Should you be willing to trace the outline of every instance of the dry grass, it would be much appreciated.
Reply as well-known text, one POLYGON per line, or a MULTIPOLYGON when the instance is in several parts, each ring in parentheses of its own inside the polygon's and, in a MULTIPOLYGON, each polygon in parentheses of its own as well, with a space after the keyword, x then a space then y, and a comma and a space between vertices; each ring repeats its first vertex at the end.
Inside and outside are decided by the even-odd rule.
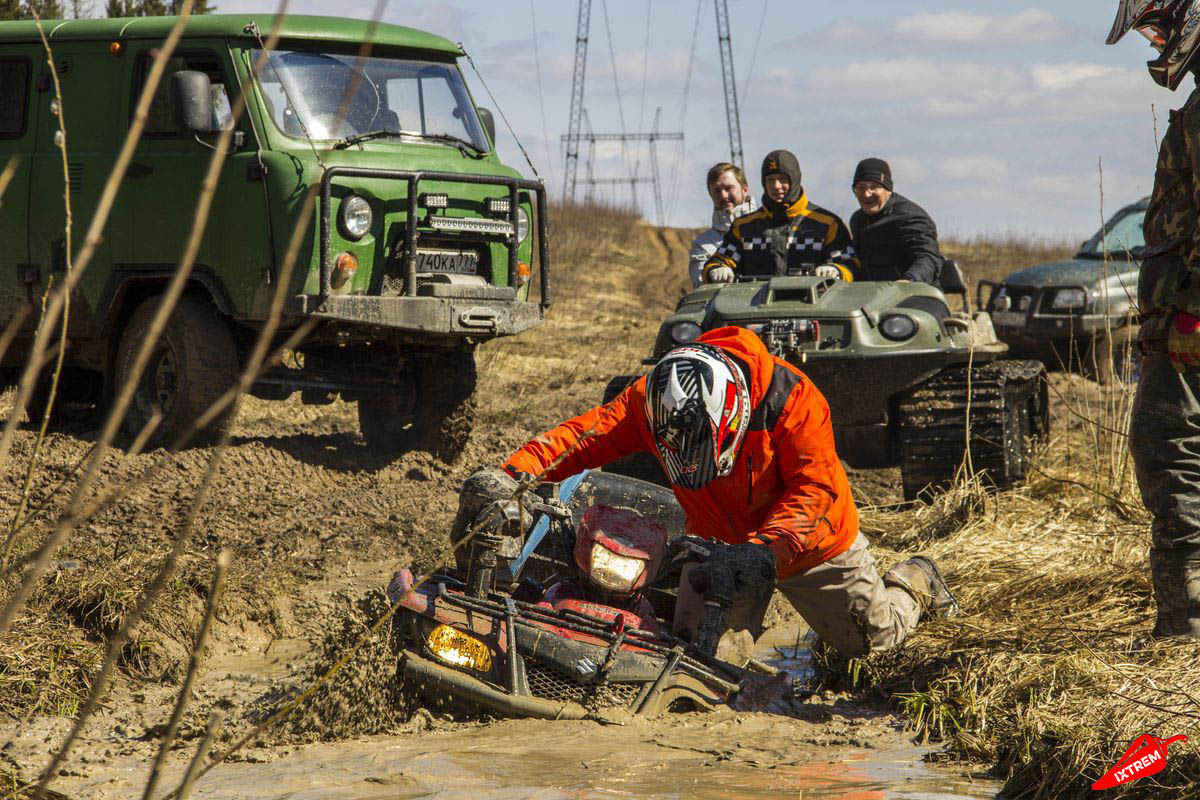
POLYGON ((967 480, 929 507, 905 512, 866 509, 863 526, 890 561, 917 550, 936 555, 953 585, 965 615, 923 626, 900 650, 846 663, 826 655, 836 681, 890 702, 905 713, 918 736, 946 743, 950 755, 994 765, 1004 780, 1006 798, 1082 798, 1136 736, 1190 734, 1193 742, 1172 747, 1165 772, 1127 787, 1132 796, 1163 798, 1200 797, 1200 736, 1200 645, 1153 642, 1147 638, 1154 612, 1147 563, 1148 517, 1137 499, 1121 433, 1127 420, 1130 389, 1101 390, 1076 375, 1054 378, 1058 396, 1055 437, 1037 458, 1034 477, 1022 488, 985 499, 967 480))
POLYGON ((985 279, 998 282, 1016 270, 1036 264, 1071 258, 1077 251, 1079 246, 1069 242, 1030 238, 1013 234, 1002 236, 986 236, 967 239, 944 238, 940 240, 941 249, 945 256, 956 261, 962 270, 973 302, 978 281, 985 279))

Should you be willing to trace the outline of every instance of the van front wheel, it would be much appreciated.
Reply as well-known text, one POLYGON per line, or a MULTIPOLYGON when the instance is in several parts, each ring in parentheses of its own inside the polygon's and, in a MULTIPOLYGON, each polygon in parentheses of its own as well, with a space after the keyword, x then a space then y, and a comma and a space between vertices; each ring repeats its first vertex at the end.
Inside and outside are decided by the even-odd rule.
POLYGON ((406 391, 365 395, 358 399, 358 414, 360 429, 367 444, 371 449, 384 454, 396 454, 417 449, 429 451, 445 462, 452 463, 466 446, 474 421, 475 409, 476 368, 473 347, 431 356, 414 363, 410 373, 411 382, 406 391))
MULTIPOLYGON (((136 438, 157 414, 161 419, 147 441, 148 447, 170 444, 191 429, 198 418, 232 386, 238 375, 238 362, 234 340, 224 318, 210 304, 184 295, 169 317, 142 373, 137 379, 131 402, 123 422, 123 431, 129 438, 136 438)), ((142 342, 149 337, 153 319, 161 301, 158 296, 142 302, 129 320, 121 339, 115 364, 116 394, 134 378, 133 367, 142 342)), ((200 444, 216 442, 228 424, 231 405, 206 425, 196 431, 189 443, 200 444)))

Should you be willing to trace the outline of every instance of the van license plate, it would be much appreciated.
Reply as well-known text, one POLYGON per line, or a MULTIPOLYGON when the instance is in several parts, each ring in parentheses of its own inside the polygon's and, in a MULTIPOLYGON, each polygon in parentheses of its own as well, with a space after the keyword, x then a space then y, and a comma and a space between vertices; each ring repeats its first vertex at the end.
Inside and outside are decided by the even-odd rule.
POLYGON ((474 251, 446 250, 424 250, 418 249, 416 269, 417 273, 448 273, 477 274, 479 258, 479 254, 474 251))
POLYGON ((1026 322, 1026 314, 1023 312, 999 311, 994 311, 992 314, 992 320, 995 325, 1006 327, 1024 327, 1026 322))

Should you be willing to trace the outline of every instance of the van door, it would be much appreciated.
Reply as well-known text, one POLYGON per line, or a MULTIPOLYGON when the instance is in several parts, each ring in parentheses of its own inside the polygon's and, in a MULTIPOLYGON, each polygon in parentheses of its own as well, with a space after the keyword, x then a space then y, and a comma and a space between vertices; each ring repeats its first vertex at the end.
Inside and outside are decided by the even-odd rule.
MULTIPOLYGON (((29 240, 29 262, 37 275, 36 295, 40 296, 51 285, 59 285, 65 278, 67 265, 66 202, 69 198, 72 221, 70 249, 73 264, 91 223, 100 196, 111 171, 119 144, 115 139, 117 122, 111 98, 118 97, 120 66, 104 42, 64 42, 54 46, 55 66, 63 94, 61 110, 66 131, 66 177, 62 154, 55 140, 59 131, 59 108, 51 73, 44 56, 39 59, 34 84, 36 99, 36 144, 32 167, 28 222, 29 240)), ((93 311, 111 266, 111 220, 72 297, 70 336, 84 338, 98 334, 93 311)))
MULTIPOLYGON (((31 297, 26 279, 29 275, 28 224, 29 216, 28 203, 37 125, 33 87, 35 68, 41 61, 42 48, 33 44, 17 44, 0 47, 0 331, 31 297)), ((14 351, 3 363, 10 363, 16 355, 14 351)))
MULTIPOLYGON (((133 159, 129 183, 136 191, 125 197, 133 237, 132 259, 122 267, 143 272, 172 272, 183 254, 192 229, 195 210, 221 128, 232 124, 231 107, 239 90, 225 46, 191 39, 171 59, 151 107, 147 125, 133 159), (171 75, 184 69, 207 73, 212 86, 213 108, 213 134, 195 136, 175 131, 170 94, 171 75)), ((222 169, 193 271, 207 282, 219 303, 229 303, 222 311, 242 317, 251 304, 256 289, 269 278, 271 251, 264 187, 249 122, 244 116, 222 169)), ((133 70, 131 98, 138 98, 155 51, 155 43, 129 47, 133 70)))

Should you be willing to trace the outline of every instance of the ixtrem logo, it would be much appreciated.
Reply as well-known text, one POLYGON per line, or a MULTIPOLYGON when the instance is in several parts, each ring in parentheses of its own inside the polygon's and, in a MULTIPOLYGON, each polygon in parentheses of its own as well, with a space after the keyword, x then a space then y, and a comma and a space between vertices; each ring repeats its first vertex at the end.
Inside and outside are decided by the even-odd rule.
POLYGON ((1092 785, 1092 790, 1103 790, 1158 773, 1165 767, 1169 745, 1178 741, 1187 741, 1187 737, 1183 735, 1175 736, 1165 740, 1149 734, 1143 734, 1135 739, 1114 766, 1092 785))

